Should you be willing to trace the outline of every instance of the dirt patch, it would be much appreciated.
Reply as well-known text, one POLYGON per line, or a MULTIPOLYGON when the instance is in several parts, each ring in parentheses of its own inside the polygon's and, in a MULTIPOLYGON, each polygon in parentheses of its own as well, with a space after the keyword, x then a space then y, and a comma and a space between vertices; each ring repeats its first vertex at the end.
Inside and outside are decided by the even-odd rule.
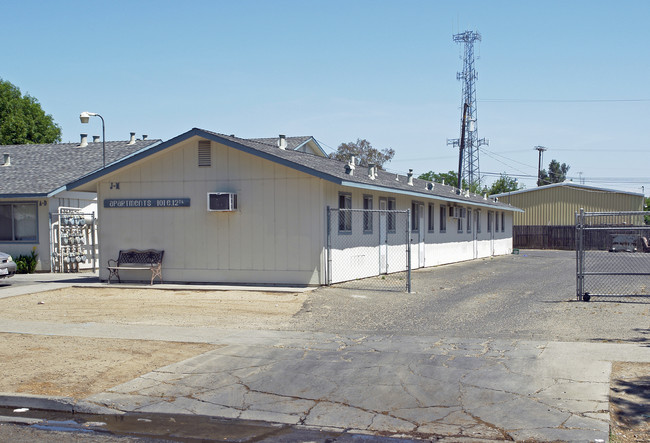
POLYGON ((72 287, 56 290, 0 299, 0 317, 19 320, 65 323, 94 323, 214 327, 233 329, 242 328, 250 329, 279 327, 286 324, 302 307, 307 295, 294 293, 290 294, 236 291, 176 291, 168 290, 72 287))
POLYGON ((81 398, 100 392, 166 365, 180 361, 220 347, 206 344, 135 340, 101 339, 93 338, 0 333, 0 392, 11 392, 43 395, 66 396, 81 398))
POLYGON ((610 386, 610 417, 611 441, 616 443, 621 442, 650 442, 650 363, 615 362, 612 367, 610 386))
MULTIPOLYGON (((307 295, 235 291, 178 291, 146 289, 100 288, 76 287, 0 299, 0 318, 29 321, 75 324, 85 323, 156 325, 259 329, 281 328, 302 308, 307 295)), ((81 398, 100 392, 166 365, 186 359, 220 347, 207 344, 141 340, 130 340, 0 333, 0 391, 81 398)))

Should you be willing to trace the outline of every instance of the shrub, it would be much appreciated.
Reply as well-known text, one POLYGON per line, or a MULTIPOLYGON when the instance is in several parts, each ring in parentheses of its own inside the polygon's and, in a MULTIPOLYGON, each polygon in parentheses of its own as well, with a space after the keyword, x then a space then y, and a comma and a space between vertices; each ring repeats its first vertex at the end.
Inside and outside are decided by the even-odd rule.
POLYGON ((34 247, 29 255, 20 255, 14 259, 17 266, 16 272, 20 274, 34 273, 36 268, 38 255, 36 252, 36 247, 34 247))

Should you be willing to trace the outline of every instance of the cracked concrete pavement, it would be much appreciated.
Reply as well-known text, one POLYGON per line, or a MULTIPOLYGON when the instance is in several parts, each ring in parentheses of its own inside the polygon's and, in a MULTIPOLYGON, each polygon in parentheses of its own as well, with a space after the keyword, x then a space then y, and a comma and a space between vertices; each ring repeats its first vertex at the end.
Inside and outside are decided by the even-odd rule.
MULTIPOLYGON (((504 340, 478 340, 404 336, 344 336, 336 334, 280 331, 227 331, 214 329, 204 332, 205 337, 192 339, 226 346, 190 359, 161 368, 99 394, 88 397, 85 401, 105 410, 195 414, 253 420, 417 438, 447 438, 451 441, 468 440, 607 441, 609 425, 608 398, 611 361, 650 361, 650 348, 629 344, 584 343, 504 340)), ((159 339, 178 339, 174 331, 145 331, 151 327, 122 326, 119 336, 160 335, 159 339)), ((85 334, 94 335, 92 325, 86 325, 85 334)))
MULTIPOLYGON (((361 298, 338 294, 331 288, 312 295, 309 305, 288 330, 233 330, 205 327, 91 323, 67 324, 3 319, 0 332, 88 337, 180 341, 221 345, 219 349, 161 368, 73 404, 73 410, 179 413, 265 421, 326 430, 339 430, 412 439, 436 439, 444 441, 607 441, 609 432, 609 393, 612 362, 650 362, 649 342, 638 335, 647 329, 647 305, 584 304, 571 301, 571 257, 552 257, 546 262, 521 256, 481 263, 468 263, 421 273, 421 288, 426 282, 434 292, 412 296, 381 294, 361 298), (538 269, 554 278, 554 290, 564 292, 548 295, 548 281, 533 274, 538 269), (505 286, 500 269, 519 268, 505 286), (486 306, 484 298, 470 298, 487 292, 501 295, 486 306), (399 324, 395 312, 405 319, 399 324)), ((65 403, 71 399, 49 399, 65 403)))

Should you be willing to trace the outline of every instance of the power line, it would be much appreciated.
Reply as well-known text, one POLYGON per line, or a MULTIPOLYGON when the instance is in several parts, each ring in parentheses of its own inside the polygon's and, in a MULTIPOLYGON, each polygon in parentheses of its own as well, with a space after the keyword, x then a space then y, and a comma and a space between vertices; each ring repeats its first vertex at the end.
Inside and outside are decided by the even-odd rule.
POLYGON ((490 98, 486 99, 479 99, 478 102, 493 103, 609 103, 620 102, 624 103, 629 102, 633 103, 636 102, 641 103, 646 102, 650 102, 650 99, 574 99, 509 99, 490 98))

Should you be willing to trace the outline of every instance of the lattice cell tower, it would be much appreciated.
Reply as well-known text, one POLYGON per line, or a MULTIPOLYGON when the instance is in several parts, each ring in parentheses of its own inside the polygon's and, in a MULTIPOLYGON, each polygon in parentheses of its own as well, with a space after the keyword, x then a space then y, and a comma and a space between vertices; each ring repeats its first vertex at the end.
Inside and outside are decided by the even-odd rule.
POLYGON ((461 109, 461 139, 448 139, 446 144, 463 148, 460 141, 464 139, 464 153, 461 149, 462 165, 460 169, 461 183, 464 181, 469 186, 480 185, 479 146, 488 145, 488 140, 478 138, 476 95, 475 82, 478 76, 474 66, 475 62, 474 55, 474 42, 481 41, 481 36, 478 32, 466 31, 466 32, 454 35, 453 40, 457 43, 464 43, 463 71, 457 73, 457 79, 463 81, 461 109), (463 112, 466 103, 468 111, 463 112), (466 119, 463 121, 463 114, 466 119))

